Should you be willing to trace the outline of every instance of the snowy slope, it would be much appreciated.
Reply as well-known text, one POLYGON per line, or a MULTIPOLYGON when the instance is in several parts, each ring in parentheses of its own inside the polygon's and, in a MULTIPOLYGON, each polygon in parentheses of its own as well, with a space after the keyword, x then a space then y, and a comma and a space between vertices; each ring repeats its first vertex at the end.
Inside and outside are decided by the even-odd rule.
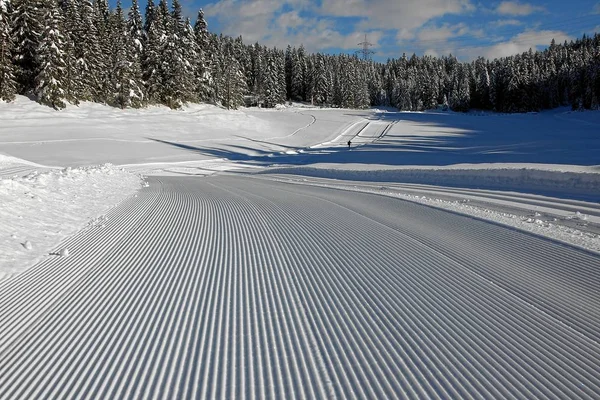
POLYGON ((88 398, 286 398, 538 398, 593 399, 600 391, 600 338, 599 257, 520 232, 412 203, 382 196, 272 182, 247 177, 220 177, 208 178, 157 178, 135 198, 110 213, 105 227, 89 230, 63 243, 74 252, 67 258, 51 258, 0 286, 0 399, 88 398))

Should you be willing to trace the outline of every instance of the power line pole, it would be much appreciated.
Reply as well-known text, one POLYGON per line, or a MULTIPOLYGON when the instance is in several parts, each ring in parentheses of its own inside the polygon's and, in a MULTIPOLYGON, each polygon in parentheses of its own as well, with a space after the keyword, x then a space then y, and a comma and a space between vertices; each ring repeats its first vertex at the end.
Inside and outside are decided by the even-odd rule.
POLYGON ((373 44, 369 42, 368 43, 367 36, 365 33, 365 38, 364 42, 359 43, 358 45, 362 46, 362 49, 356 51, 356 53, 361 54, 363 59, 363 60, 367 61, 370 60, 370 56, 375 53, 374 51, 370 49, 370 46, 373 46, 373 44))

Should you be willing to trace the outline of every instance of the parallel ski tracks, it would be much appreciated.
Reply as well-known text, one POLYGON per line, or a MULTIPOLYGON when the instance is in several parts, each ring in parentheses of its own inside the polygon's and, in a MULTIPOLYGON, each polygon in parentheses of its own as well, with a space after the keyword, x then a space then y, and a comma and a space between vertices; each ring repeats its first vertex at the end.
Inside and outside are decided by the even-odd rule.
POLYGON ((597 335, 600 317, 594 297, 600 287, 600 258, 514 231, 410 203, 379 196, 291 185, 248 178, 219 177, 215 178, 162 178, 111 214, 106 227, 88 230, 66 242, 73 256, 51 259, 0 285, 0 398, 244 398, 253 399, 276 398, 594 398, 600 391, 600 345, 597 335), (486 236, 493 241, 474 240, 486 236))

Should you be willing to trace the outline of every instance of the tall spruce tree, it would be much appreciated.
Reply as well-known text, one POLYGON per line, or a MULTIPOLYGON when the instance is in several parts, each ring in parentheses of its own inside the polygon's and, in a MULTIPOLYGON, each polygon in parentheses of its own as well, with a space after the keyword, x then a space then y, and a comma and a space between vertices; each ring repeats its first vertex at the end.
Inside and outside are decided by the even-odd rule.
POLYGON ((146 94, 143 80, 142 63, 144 49, 145 37, 143 29, 142 19, 137 0, 132 0, 132 6, 129 11, 127 23, 127 28, 128 36, 126 41, 129 70, 129 86, 130 90, 129 103, 130 107, 138 108, 144 105, 146 101, 146 94))
POLYGON ((13 55, 15 60, 16 74, 19 92, 23 94, 30 94, 35 89, 35 78, 39 71, 39 66, 36 55, 37 50, 39 46, 39 42, 43 29, 42 23, 43 19, 40 0, 13 0, 13 42, 15 47, 13 55))
POLYGON ((17 87, 14 75, 14 66, 12 60, 13 45, 10 27, 10 20, 11 10, 8 0, 0 0, 0 101, 13 101, 17 92, 17 87))
POLYGON ((78 104, 83 92, 82 84, 82 80, 78 66, 78 48, 77 43, 79 36, 79 29, 80 23, 79 19, 78 6, 75 0, 60 0, 59 4, 63 26, 64 52, 65 67, 63 80, 66 100, 73 104, 78 104))
POLYGON ((65 92, 63 79, 66 64, 64 58, 64 38, 61 32, 62 28, 62 21, 56 0, 43 0, 41 11, 46 26, 43 28, 36 53, 36 60, 39 67, 39 71, 35 80, 35 93, 40 103, 48 105, 56 109, 61 109, 65 107, 66 92, 65 92))
POLYGON ((106 59, 103 55, 101 47, 100 38, 94 16, 94 7, 91 0, 84 0, 80 3, 79 12, 79 20, 77 29, 78 35, 76 42, 76 52, 78 72, 81 78, 82 88, 80 96, 81 100, 100 102, 104 101, 102 94, 102 77, 103 71, 107 68, 106 59))
POLYGON ((199 101, 210 101, 212 95, 211 84, 213 68, 211 62, 210 35, 208 31, 208 25, 204 17, 204 11, 200 9, 193 29, 196 46, 196 64, 194 70, 194 90, 199 101))

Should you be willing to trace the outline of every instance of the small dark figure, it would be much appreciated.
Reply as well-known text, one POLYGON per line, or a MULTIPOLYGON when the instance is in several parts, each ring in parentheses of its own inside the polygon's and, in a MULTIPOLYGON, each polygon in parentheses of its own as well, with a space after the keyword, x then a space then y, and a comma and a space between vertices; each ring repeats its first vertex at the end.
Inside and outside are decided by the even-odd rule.
POLYGON ((349 150, 351 146, 351 141, 349 140, 347 143, 349 150))

